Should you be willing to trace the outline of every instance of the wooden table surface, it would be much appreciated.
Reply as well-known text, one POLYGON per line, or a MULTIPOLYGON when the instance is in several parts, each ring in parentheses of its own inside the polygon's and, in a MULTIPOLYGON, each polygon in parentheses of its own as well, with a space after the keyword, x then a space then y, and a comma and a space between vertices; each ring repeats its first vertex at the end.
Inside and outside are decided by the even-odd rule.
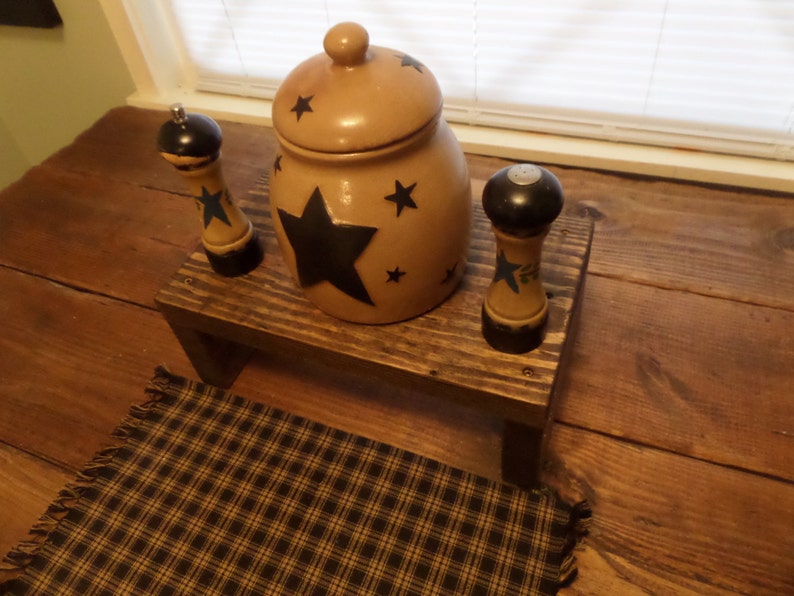
MULTIPOLYGON (((591 533, 579 551, 580 577, 565 594, 792 594, 794 585, 794 198, 790 197, 551 166, 566 191, 565 216, 594 221, 595 231, 577 339, 561 392, 544 479, 569 498, 588 497, 596 514, 591 533)), ((101 447, 131 404, 139 401, 155 366, 164 362, 175 374, 196 375, 153 301, 155 294, 199 243, 193 203, 173 169, 156 155, 155 136, 169 114, 124 107, 113 110, 71 144, 0 193, 0 405, 0 551, 19 541, 65 482, 101 447)), ((321 363, 307 364, 279 354, 253 358, 231 389, 235 392, 355 432, 392 443, 490 477, 498 477, 502 422, 466 405, 442 404, 385 383, 355 377, 321 363)), ((272 163, 275 145, 271 130, 224 122, 224 166, 232 192, 244 196, 272 163)), ((487 178, 507 161, 480 156, 468 156, 476 197, 487 178)))

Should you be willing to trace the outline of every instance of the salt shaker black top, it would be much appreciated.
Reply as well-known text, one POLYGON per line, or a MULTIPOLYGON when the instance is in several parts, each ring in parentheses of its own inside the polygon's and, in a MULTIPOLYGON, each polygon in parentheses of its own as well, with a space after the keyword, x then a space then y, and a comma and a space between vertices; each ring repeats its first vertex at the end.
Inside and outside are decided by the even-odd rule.
POLYGON ((558 217, 561 212, 564 200, 562 187, 557 177, 544 168, 533 164, 520 164, 502 168, 492 176, 485 185, 482 196, 482 202, 485 213, 496 228, 511 235, 522 237, 535 235, 541 232, 558 217))

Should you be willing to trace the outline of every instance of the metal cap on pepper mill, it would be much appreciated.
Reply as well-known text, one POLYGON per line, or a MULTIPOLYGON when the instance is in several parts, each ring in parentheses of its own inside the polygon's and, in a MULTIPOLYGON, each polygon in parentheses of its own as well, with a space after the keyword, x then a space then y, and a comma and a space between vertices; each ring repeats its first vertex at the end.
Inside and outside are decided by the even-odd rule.
POLYGON ((534 349, 542 343, 548 314, 548 303, 541 276, 541 256, 543 243, 552 223, 561 212, 564 200, 561 186, 557 178, 547 170, 534 164, 519 164, 501 169, 488 180, 483 191, 482 202, 485 213, 491 221, 497 244, 496 270, 492 282, 486 292, 482 310, 482 333, 487 342, 497 350, 510 353, 523 353, 534 349))
POLYGON ((250 221, 236 204, 226 184, 222 169, 221 152, 222 135, 219 125, 211 118, 202 114, 186 113, 181 103, 171 105, 172 118, 161 126, 157 139, 158 149, 162 157, 174 166, 186 182, 195 201, 202 228, 202 243, 210 265, 219 274, 230 277, 245 274, 257 267, 263 258, 263 248, 250 221))

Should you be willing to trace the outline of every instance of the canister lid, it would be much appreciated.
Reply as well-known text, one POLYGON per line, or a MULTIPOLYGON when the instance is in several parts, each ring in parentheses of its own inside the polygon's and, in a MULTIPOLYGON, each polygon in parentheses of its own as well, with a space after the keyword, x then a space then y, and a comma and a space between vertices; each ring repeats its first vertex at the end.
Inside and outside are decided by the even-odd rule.
POLYGON ((436 79, 424 64, 400 51, 369 45, 369 34, 360 24, 346 22, 332 27, 324 37, 324 52, 301 63, 287 76, 275 95, 273 106, 273 126, 283 139, 304 149, 330 153, 351 153, 372 150, 406 138, 441 116, 442 96, 436 79))

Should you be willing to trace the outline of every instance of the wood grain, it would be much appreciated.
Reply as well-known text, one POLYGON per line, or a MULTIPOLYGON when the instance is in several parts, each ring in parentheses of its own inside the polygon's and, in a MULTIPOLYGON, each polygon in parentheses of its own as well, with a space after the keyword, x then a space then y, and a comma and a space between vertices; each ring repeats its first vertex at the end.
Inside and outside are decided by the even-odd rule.
POLYGON ((0 548, 0 552, 6 553, 27 535, 34 521, 42 515, 64 485, 73 479, 74 474, 7 445, 0 443, 0 505, 0 548))
POLYGON ((65 173, 46 164, 31 170, 14 185, 0 194, 3 212, 0 222, 0 264, 99 293, 145 305, 152 305, 153 296, 199 241, 200 231, 192 201, 168 193, 151 191, 128 183, 111 180, 101 175, 65 173))
POLYGON ((559 405, 558 418, 565 422, 681 454, 794 481, 794 400, 789 398, 794 390, 794 313, 787 311, 590 276, 582 307, 580 327, 559 405))
POLYGON ((0 316, 4 323, 0 341, 0 377, 3 381, 0 397, 0 436, 3 442, 77 471, 108 439, 110 433, 127 413, 131 404, 142 401, 147 382, 158 363, 169 363, 175 371, 190 372, 189 365, 179 345, 158 313, 108 298, 74 290, 55 283, 0 267, 0 316))
POLYGON ((577 581, 571 594, 624 593, 615 586, 635 586, 649 594, 697 593, 794 594, 794 535, 791 530, 794 519, 794 485, 752 475, 557 424, 552 435, 552 450, 558 457, 545 478, 565 494, 588 496, 594 509, 594 523, 586 544, 598 553, 597 573, 577 581))

